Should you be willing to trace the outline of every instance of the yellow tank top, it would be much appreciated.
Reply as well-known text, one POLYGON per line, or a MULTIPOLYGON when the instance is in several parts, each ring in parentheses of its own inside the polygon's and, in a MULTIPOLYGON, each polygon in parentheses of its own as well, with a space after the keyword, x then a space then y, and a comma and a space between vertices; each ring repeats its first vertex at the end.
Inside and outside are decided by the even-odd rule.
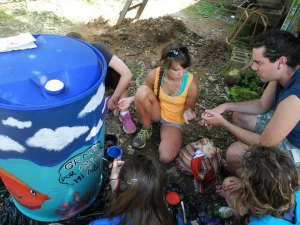
MULTIPOLYGON (((168 122, 180 124, 184 124, 185 122, 183 116, 185 104, 189 87, 193 79, 193 75, 192 74, 188 72, 188 79, 185 86, 184 90, 178 95, 174 96, 170 96, 165 93, 161 87, 158 88, 160 88, 160 92, 159 96, 161 111, 161 118, 166 121, 168 122)), ((157 96, 158 80, 160 72, 160 68, 159 66, 156 70, 156 74, 154 84, 154 92, 157 96)))

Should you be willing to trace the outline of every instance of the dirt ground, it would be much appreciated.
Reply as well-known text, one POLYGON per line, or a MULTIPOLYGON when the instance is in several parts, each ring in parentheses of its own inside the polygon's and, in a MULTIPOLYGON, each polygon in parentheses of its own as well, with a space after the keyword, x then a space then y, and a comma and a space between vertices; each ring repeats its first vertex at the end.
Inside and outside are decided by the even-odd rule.
MULTIPOLYGON (((100 41, 106 44, 112 52, 124 60, 131 67, 139 69, 133 72, 135 77, 129 89, 129 94, 134 94, 138 86, 144 82, 146 73, 157 65, 161 50, 165 44, 172 40, 176 39, 181 41, 188 47, 193 59, 193 64, 190 70, 199 81, 199 87, 200 93, 196 105, 197 119, 190 124, 185 126, 184 133, 183 146, 204 137, 208 137, 214 141, 215 145, 224 150, 233 139, 224 130, 206 128, 199 125, 200 115, 203 110, 212 107, 229 100, 226 91, 226 85, 217 73, 218 69, 226 64, 230 57, 230 50, 225 41, 225 35, 230 31, 225 28, 232 21, 227 17, 217 17, 213 19, 191 15, 187 10, 183 10, 177 13, 156 18, 143 19, 133 22, 129 19, 125 20, 121 25, 111 27, 103 18, 99 18, 86 24, 86 26, 73 29, 72 31, 79 32, 87 41, 92 42, 100 41)), ((128 150, 132 152, 132 139, 135 134, 131 135, 125 134, 119 121, 111 112, 106 116, 107 126, 107 132, 115 134, 119 137, 120 145, 125 151, 125 157, 129 157, 128 150)), ((192 178, 181 173, 177 168, 175 162, 168 165, 164 165, 167 171, 169 180, 174 181, 179 184, 186 193, 191 194, 196 193, 192 178)), ((157 152, 160 139, 158 126, 154 126, 154 133, 149 142, 144 149, 133 149, 134 153, 142 153, 149 154, 156 158, 158 157, 157 152)), ((213 193, 206 197, 204 201, 209 202, 214 209, 226 204, 220 197, 213 193)), ((138 116, 132 106, 131 111, 135 121, 139 127, 141 127, 138 116)))
MULTIPOLYGON (((44 24, 39 32, 63 34, 73 31, 80 33, 86 41, 91 42, 101 41, 106 44, 113 53, 125 61, 132 70, 134 77, 129 89, 129 94, 134 94, 138 86, 143 83, 146 73, 157 65, 162 47, 170 41, 176 39, 182 41, 188 48, 194 62, 189 70, 199 81, 199 94, 196 107, 197 118, 184 128, 183 146, 206 136, 214 141, 215 145, 223 150, 235 139, 222 129, 213 129, 201 126, 199 122, 201 113, 204 109, 210 108, 229 100, 228 89, 218 71, 228 63, 230 58, 230 49, 224 40, 230 31, 230 26, 233 22, 229 13, 225 15, 215 15, 211 17, 196 15, 186 8, 198 1, 182 1, 176 0, 171 4, 180 7, 174 11, 168 11, 164 8, 160 9, 164 14, 151 17, 147 15, 160 10, 151 9, 152 4, 146 7, 142 19, 135 21, 127 18, 120 26, 111 25, 119 16, 107 16, 103 15, 92 20, 85 18, 86 22, 65 22, 56 26, 52 23, 44 24), (186 2, 186 5, 180 6, 179 2, 186 2)), ((107 133, 112 133, 118 136, 120 145, 125 152, 124 159, 132 154, 131 146, 133 135, 125 134, 117 117, 110 113, 106 117, 106 125, 107 133)), ((164 166, 168 174, 168 178, 179 185, 188 196, 196 194, 192 178, 181 173, 173 163, 164 166)), ((25 27, 13 30, 11 26, 12 22, 8 19, 0 21, 1 36, 7 36, 26 31, 32 32, 33 27, 39 25, 30 24, 32 20, 28 20, 25 27)), ((154 126, 153 136, 143 150, 133 149, 135 153, 141 152, 157 158, 157 150, 160 140, 158 127, 154 126)), ((212 210, 227 205, 222 198, 212 192, 211 194, 200 196, 207 207, 212 210)), ((125 1, 108 0, 98 1, 108 7, 113 12, 119 12, 125 1)), ((7 13, 18 5, 25 3, 1 4, 0 9, 5 8, 7 13)), ((39 6, 35 5, 42 1, 31 1, 27 9, 35 10, 39 6)), ((132 106, 131 111, 137 126, 141 126, 137 115, 132 106)), ((224 220, 225 224, 237 224, 232 220, 224 220)), ((57 9, 47 14, 59 11, 60 4, 56 3, 57 9)), ((108 11, 104 7, 102 11, 108 11)), ((54 15, 48 18, 55 18, 54 15)), ((52 1, 43 1, 48 3, 52 1)))

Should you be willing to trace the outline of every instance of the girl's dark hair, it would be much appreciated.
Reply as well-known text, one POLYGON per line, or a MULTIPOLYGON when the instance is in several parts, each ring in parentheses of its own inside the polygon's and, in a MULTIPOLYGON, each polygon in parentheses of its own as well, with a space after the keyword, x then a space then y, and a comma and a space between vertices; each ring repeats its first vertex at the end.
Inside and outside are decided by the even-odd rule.
POLYGON ((116 191, 108 214, 110 218, 116 216, 121 216, 121 225, 126 225, 130 220, 130 224, 135 225, 173 225, 173 220, 169 214, 164 201, 164 174, 158 162, 146 155, 136 155, 126 160, 119 174, 119 187, 116 191))
POLYGON ((188 49, 181 42, 177 41, 172 41, 165 46, 162 51, 160 61, 160 72, 157 85, 157 91, 156 95, 158 100, 159 100, 159 93, 160 87, 162 80, 162 76, 165 69, 170 69, 173 63, 178 63, 184 68, 186 68, 190 66, 191 62, 191 57, 190 57, 188 49))
POLYGON ((281 30, 271 30, 264 34, 257 37, 256 39, 252 44, 252 48, 256 48, 265 47, 264 56, 270 60, 270 62, 274 62, 280 58, 281 56, 285 56, 287 59, 287 65, 292 68, 294 68, 300 64, 300 39, 297 34, 296 36, 289 32, 281 30))
POLYGON ((253 146, 247 150, 243 158, 243 164, 240 171, 241 175, 241 191, 238 200, 249 207, 251 215, 256 216, 268 215, 269 214, 275 217, 281 217, 285 211, 295 204, 295 192, 299 189, 298 180, 298 175, 296 167, 293 161, 286 153, 275 147, 271 147, 253 146))

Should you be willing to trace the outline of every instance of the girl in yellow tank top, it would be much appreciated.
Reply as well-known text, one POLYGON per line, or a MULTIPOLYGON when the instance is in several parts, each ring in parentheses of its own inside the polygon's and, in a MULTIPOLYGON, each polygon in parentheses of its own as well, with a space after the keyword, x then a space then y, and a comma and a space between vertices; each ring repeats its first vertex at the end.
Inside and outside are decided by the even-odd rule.
POLYGON ((139 86, 135 96, 119 100, 119 108, 127 107, 134 101, 136 109, 142 123, 143 127, 133 139, 133 147, 142 148, 146 145, 146 141, 150 139, 152 132, 151 121, 160 121, 162 125, 160 129, 160 134, 161 140, 158 151, 160 161, 164 163, 168 163, 174 160, 180 149, 182 141, 183 125, 195 117, 195 106, 198 93, 198 84, 196 79, 187 70, 191 62, 190 56, 187 48, 179 42, 174 41, 166 45, 162 51, 160 61, 160 66, 150 71, 147 75, 146 80, 146 85, 139 86))

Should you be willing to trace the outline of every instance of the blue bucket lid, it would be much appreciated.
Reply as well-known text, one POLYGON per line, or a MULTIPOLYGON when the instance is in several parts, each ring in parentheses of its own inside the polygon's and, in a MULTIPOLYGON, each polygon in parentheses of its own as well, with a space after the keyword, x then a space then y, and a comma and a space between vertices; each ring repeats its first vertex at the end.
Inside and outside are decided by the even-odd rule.
POLYGON ((36 109, 44 109, 51 108, 70 103, 84 97, 97 89, 103 81, 105 77, 107 69, 107 64, 101 53, 91 45, 83 41, 64 36, 45 34, 35 35, 37 48, 0 53, 0 108, 29 110, 36 109))

